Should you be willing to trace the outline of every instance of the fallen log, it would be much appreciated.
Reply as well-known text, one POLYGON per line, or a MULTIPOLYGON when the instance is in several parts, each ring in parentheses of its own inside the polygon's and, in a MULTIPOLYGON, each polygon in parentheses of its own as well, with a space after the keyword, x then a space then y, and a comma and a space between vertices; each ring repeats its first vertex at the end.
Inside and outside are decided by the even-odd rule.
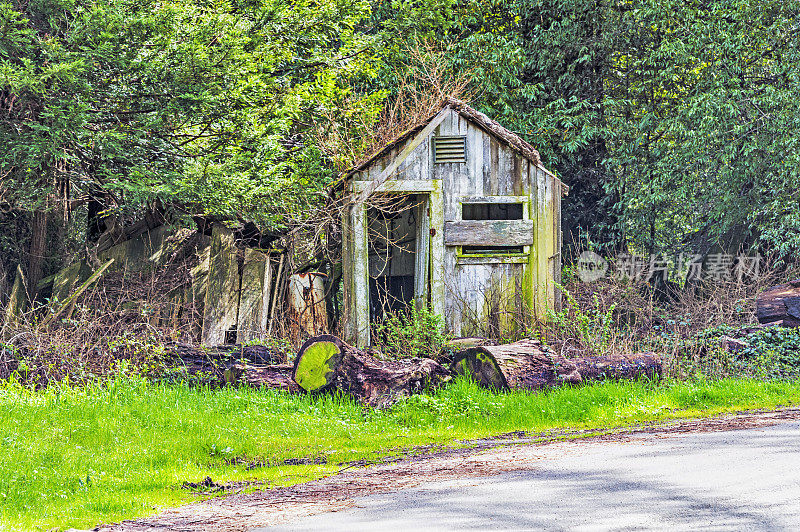
POLYGON ((263 366, 258 366, 243 364, 233 364, 224 371, 224 379, 227 384, 241 384, 253 387, 264 387, 293 393, 297 393, 302 390, 293 379, 292 374, 293 374, 294 366, 290 364, 286 364, 263 366))
POLYGON ((399 398, 423 391, 450 379, 449 371, 432 359, 382 360, 347 344, 337 337, 329 335, 322 335, 308 339, 299 351, 295 361, 293 377, 298 386, 307 392, 338 390, 348 394, 370 406, 384 406, 393 402, 399 398))
POLYGON ((239 383, 258 387, 262 386, 289 391, 300 391, 292 379, 292 365, 280 364, 284 360, 265 345, 222 345, 210 347, 206 346, 200 347, 179 343, 165 345, 165 363, 188 377, 199 378, 204 382, 216 384, 239 383))
POLYGON ((234 361, 242 361, 253 364, 262 365, 271 365, 283 363, 283 358, 274 352, 271 348, 261 345, 226 344, 215 346, 197 346, 180 343, 172 343, 165 346, 166 355, 187 362, 195 362, 210 363, 215 362, 224 363, 234 361))
POLYGON ((535 390, 563 384, 578 384, 582 380, 574 363, 569 360, 552 353, 535 340, 523 340, 515 343, 493 346, 480 346, 467 349, 456 354, 451 367, 454 373, 471 376, 477 383, 487 388, 498 390, 521 389, 535 390))
POLYGON ((608 379, 636 379, 640 377, 658 377, 661 373, 661 361, 657 356, 651 353, 629 355, 589 356, 568 359, 556 354, 535 340, 523 340, 515 343, 496 346, 483 346, 467 349, 455 355, 452 367, 453 373, 471 376, 481 386, 497 390, 539 390, 550 387, 608 379))
POLYGON ((637 354, 592 356, 579 357, 572 359, 583 381, 618 380, 635 380, 641 378, 658 379, 662 373, 662 361, 655 353, 635 353, 637 354))
POLYGON ((759 295, 756 300, 756 315, 759 322, 763 324, 773 324, 786 327, 800 327, 800 278, 788 283, 771 287, 759 295))

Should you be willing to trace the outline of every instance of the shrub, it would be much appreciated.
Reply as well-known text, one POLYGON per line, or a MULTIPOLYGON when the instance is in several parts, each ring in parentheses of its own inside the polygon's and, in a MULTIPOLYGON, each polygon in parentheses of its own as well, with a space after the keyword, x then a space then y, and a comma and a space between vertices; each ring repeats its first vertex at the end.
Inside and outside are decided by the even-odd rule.
POLYGON ((563 343, 565 348, 571 343, 580 350, 601 354, 611 349, 611 345, 617 333, 613 317, 616 307, 616 303, 604 308, 597 294, 592 297, 592 307, 583 309, 576 299, 566 289, 562 288, 563 297, 566 304, 564 309, 558 312, 549 312, 547 339, 563 343))
POLYGON ((376 344, 384 356, 395 358, 424 357, 436 359, 440 357, 450 337, 444 331, 444 318, 423 306, 418 308, 413 301, 406 312, 388 311, 383 322, 375 326, 375 333, 376 344))

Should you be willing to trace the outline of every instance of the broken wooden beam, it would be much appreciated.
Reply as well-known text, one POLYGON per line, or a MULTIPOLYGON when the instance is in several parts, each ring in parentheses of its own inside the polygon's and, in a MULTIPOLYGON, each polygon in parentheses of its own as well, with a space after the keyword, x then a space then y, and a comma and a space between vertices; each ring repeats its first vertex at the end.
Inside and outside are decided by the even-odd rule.
POLYGON ((114 263, 115 259, 111 258, 103 264, 67 298, 63 302, 59 302, 60 304, 53 313, 49 315, 41 322, 40 329, 44 330, 54 321, 67 309, 72 307, 77 299, 81 296, 86 289, 98 280, 107 269, 114 263))
POLYGON ((10 293, 9 300, 4 313, 3 328, 14 325, 24 311, 27 303, 26 280, 21 266, 17 264, 15 279, 10 293))

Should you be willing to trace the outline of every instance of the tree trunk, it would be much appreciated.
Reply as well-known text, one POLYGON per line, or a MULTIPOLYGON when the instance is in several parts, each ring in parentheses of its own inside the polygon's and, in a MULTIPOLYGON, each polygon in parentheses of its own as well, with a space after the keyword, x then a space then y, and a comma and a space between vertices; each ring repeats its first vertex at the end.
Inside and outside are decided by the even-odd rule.
POLYGON ((28 273, 27 277, 28 283, 29 295, 31 302, 36 298, 37 286, 42 277, 44 258, 47 240, 47 211, 38 210, 33 213, 31 232, 31 240, 29 250, 28 273))
POLYGON ((454 373, 471 376, 481 386, 497 390, 521 389, 534 390, 565 384, 578 384, 582 380, 574 363, 551 352, 536 340, 523 340, 515 343, 495 346, 480 346, 467 349, 456 354, 452 366, 454 373))
POLYGON ((790 327, 800 327, 800 278, 788 283, 771 287, 757 297, 756 304, 756 315, 759 322, 763 324, 772 324, 790 327))
POLYGON ((612 355, 579 357, 571 360, 576 366, 583 381, 618 380, 636 380, 640 378, 658 379, 662 373, 662 363, 659 357, 654 353, 637 353, 626 355, 612 355))
POLYGON ((328 334, 308 339, 301 348, 296 358, 293 376, 299 387, 308 392, 334 390, 338 390, 351 395, 370 406, 384 406, 393 402, 399 397, 411 395, 439 384, 449 379, 449 372, 438 363, 430 359, 386 360, 379 359, 345 343, 337 337, 328 334))
POLYGON ((515 343, 496 346, 482 346, 468 349, 456 354, 452 366, 454 373, 470 376, 482 386, 498 390, 536 390, 568 384, 578 384, 583 382, 610 379, 636 379, 642 377, 660 377, 662 368, 660 359, 652 353, 627 355, 589 356, 570 359, 557 355, 535 340, 523 340, 515 343))
POLYGON ((237 363, 228 367, 224 372, 224 379, 226 383, 233 384, 242 384, 254 387, 263 387, 297 393, 302 390, 292 378, 294 366, 290 364, 259 366, 237 363))
POLYGON ((239 362, 256 365, 275 365, 285 363, 284 357, 278 355, 267 346, 257 345, 222 345, 200 348, 191 345, 180 343, 175 343, 166 345, 166 353, 173 358, 179 359, 185 363, 208 364, 214 363, 221 364, 239 362))
POLYGON ((167 364, 183 370, 186 376, 199 377, 208 382, 215 384, 242 384, 258 387, 265 387, 293 392, 297 392, 301 390, 292 379, 293 366, 284 363, 283 357, 276 354, 268 347, 257 345, 248 346, 236 345, 222 345, 209 348, 199 348, 186 344, 175 343, 166 346, 167 364))

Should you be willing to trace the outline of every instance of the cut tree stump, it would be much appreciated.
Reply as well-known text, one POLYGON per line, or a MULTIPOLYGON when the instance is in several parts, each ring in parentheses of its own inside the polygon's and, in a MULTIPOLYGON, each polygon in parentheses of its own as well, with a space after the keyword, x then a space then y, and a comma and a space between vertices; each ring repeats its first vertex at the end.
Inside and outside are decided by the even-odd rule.
POLYGON ((660 359, 652 353, 626 355, 588 356, 568 359, 554 353, 537 341, 529 339, 510 344, 494 346, 481 346, 461 351, 455 355, 452 367, 454 373, 471 376, 479 385, 496 390, 536 390, 570 384, 609 379, 636 379, 642 377, 655 378, 661 376, 662 366, 660 359))
POLYGON ((322 335, 307 340, 299 351, 295 362, 293 376, 299 387, 308 392, 338 390, 348 394, 370 406, 386 406, 401 397, 417 393, 449 380, 451 374, 435 360, 427 359, 382 360, 349 345, 333 335, 322 335))
POLYGON ((788 283, 771 287, 758 296, 756 300, 756 315, 759 322, 763 324, 772 324, 787 327, 800 327, 800 278, 788 283))

